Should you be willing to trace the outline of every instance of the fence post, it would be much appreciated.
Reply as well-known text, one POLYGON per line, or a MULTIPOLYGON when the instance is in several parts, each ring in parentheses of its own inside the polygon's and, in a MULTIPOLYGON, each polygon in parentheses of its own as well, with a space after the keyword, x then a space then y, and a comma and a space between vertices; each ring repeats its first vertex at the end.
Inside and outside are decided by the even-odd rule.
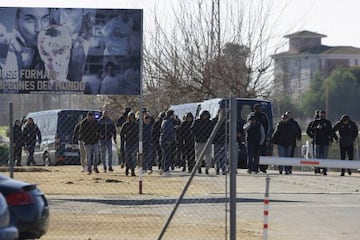
POLYGON ((238 151, 238 147, 236 139, 237 127, 237 103, 236 98, 232 97, 230 99, 230 133, 229 131, 230 139, 230 159, 229 163, 230 171, 230 200, 229 198, 230 206, 230 240, 236 240, 236 203, 236 173, 237 169, 238 151))
POLYGON ((263 228, 263 240, 267 240, 268 238, 268 229, 269 223, 268 225, 269 209, 269 189, 270 179, 269 175, 267 175, 266 180, 265 194, 264 199, 264 211, 263 228))

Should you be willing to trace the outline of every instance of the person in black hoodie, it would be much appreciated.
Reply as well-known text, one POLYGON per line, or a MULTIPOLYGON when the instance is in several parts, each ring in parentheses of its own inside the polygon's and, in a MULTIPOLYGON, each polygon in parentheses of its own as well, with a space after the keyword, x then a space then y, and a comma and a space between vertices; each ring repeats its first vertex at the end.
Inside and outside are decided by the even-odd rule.
MULTIPOLYGON (((278 153, 280 157, 291 157, 291 154, 293 146, 294 141, 296 142, 297 133, 297 129, 292 122, 291 123, 287 115, 283 114, 281 117, 281 120, 277 125, 274 132, 273 133, 271 141, 275 144, 278 145, 278 153)), ((279 173, 282 174, 284 167, 285 169, 285 174, 291 174, 291 166, 279 166, 279 173)))
POLYGON ((127 120, 123 125, 120 132, 120 137, 125 140, 124 141, 125 158, 125 173, 128 177, 129 174, 129 170, 131 170, 131 176, 136 176, 135 172, 135 168, 137 163, 137 155, 139 143, 139 123, 136 121, 135 114, 136 113, 130 112, 127 120))
POLYGON ((182 144, 183 146, 182 150, 182 154, 184 161, 187 161, 188 171, 188 173, 192 171, 195 165, 195 141, 191 131, 191 127, 193 123, 194 118, 192 113, 188 112, 185 117, 184 121, 181 123, 179 131, 179 140, 182 144))
POLYGON ((34 123, 33 118, 29 118, 27 121, 23 132, 25 143, 26 148, 28 152, 28 156, 27 163, 28 167, 31 164, 36 165, 36 163, 34 159, 34 154, 36 142, 36 139, 38 139, 38 143, 41 144, 41 133, 37 125, 34 123))
MULTIPOLYGON (((199 159, 200 153, 202 152, 206 145, 206 143, 213 129, 213 124, 211 120, 210 119, 210 115, 209 111, 205 110, 200 114, 200 119, 196 119, 193 124, 191 128, 191 130, 195 139, 195 149, 196 161, 200 160, 199 159)), ((209 170, 211 166, 212 157, 211 159, 211 157, 212 147, 210 143, 205 150, 205 156, 204 154, 205 162, 205 173, 209 175, 209 170)), ((200 166, 198 170, 199 175, 200 174, 202 173, 201 166, 200 166)))
MULTIPOLYGON (((354 142, 356 138, 358 135, 358 128, 355 122, 351 121, 350 117, 347 115, 343 115, 340 120, 334 125, 333 130, 334 134, 334 138, 337 142, 339 140, 340 154, 341 160, 345 160, 347 154, 349 160, 353 160, 354 150, 354 142), (340 140, 336 134, 335 133, 338 132, 340 136, 340 140)), ((345 169, 341 169, 341 176, 345 176, 345 169)), ((351 169, 348 169, 348 174, 351 175, 351 169)))
POLYGON ((21 124, 20 120, 15 120, 15 122, 13 128, 13 143, 14 161, 15 161, 17 166, 21 166, 21 161, 22 147, 24 146, 24 142, 23 133, 21 128, 21 124))
POLYGON ((92 172, 92 167, 95 173, 99 173, 97 166, 98 165, 99 157, 99 136, 100 126, 96 119, 95 118, 93 112, 88 112, 85 119, 82 120, 80 124, 79 133, 79 138, 83 140, 84 142, 86 152, 88 173, 90 175, 92 172))
MULTIPOLYGON (((332 129, 332 125, 330 121, 324 117, 326 117, 326 112, 323 110, 321 110, 319 116, 320 117, 316 119, 308 126, 307 133, 308 136, 313 139, 315 158, 322 159, 326 159, 328 155, 328 151, 329 145, 333 140, 334 136, 332 129)), ((322 168, 322 173, 323 175, 327 175, 327 168, 322 168)), ((315 174, 320 173, 320 168, 315 167, 315 174)))
MULTIPOLYGON (((291 113, 292 112, 286 112, 285 115, 288 119, 288 121, 292 124, 296 131, 296 138, 295 138, 293 143, 292 146, 290 157, 294 157, 295 155, 296 144, 296 140, 301 141, 301 137, 302 133, 300 126, 296 120, 295 121, 291 113)), ((290 175, 292 172, 292 166, 290 166, 290 175)))

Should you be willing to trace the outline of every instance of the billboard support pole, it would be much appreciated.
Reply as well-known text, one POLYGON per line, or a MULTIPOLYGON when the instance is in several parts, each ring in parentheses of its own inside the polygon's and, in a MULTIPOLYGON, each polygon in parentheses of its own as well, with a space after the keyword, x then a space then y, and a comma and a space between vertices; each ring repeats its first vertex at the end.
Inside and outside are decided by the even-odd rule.
POLYGON ((13 178, 14 176, 14 158, 13 153, 14 139, 14 135, 12 126, 13 120, 13 103, 11 102, 9 102, 9 131, 10 135, 9 152, 9 165, 10 171, 9 169, 10 177, 13 178))
MULTIPOLYGON (((140 111, 139 118, 139 150, 138 154, 139 174, 139 194, 142 194, 143 184, 143 166, 144 162, 143 155, 143 44, 141 44, 141 51, 140 72, 140 88, 139 107, 140 111)), ((143 22, 143 12, 141 15, 141 22, 143 22)), ((143 35, 141 38, 141 42, 143 42, 143 35)), ((141 29, 142 34, 143 33, 143 29, 141 29)))

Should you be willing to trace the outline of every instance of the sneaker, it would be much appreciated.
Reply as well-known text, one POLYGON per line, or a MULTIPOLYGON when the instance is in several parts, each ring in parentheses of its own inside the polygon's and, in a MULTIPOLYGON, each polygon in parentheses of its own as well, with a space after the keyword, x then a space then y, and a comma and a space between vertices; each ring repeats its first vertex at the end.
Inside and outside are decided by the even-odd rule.
POLYGON ((88 175, 91 175, 92 174, 91 169, 89 172, 88 170, 88 175))
POLYGON ((85 172, 85 168, 83 166, 81 169, 81 172, 85 172))
POLYGON ((129 169, 127 167, 125 171, 126 176, 130 175, 129 174, 129 169))
POLYGON ((163 170, 161 169, 159 169, 159 175, 162 175, 163 174, 163 170))
POLYGON ((209 172, 207 168, 205 171, 205 174, 209 175, 209 172))
POLYGON ((99 173, 99 171, 97 167, 95 169, 94 167, 94 172, 97 173, 99 173))
POLYGON ((114 171, 112 167, 109 167, 109 171, 112 172, 114 171))
POLYGON ((198 173, 201 174, 202 174, 202 171, 200 166, 198 169, 198 173))
POLYGON ((348 175, 351 175, 352 173, 352 172, 349 168, 348 170, 348 175))
POLYGON ((267 173, 267 170, 263 169, 262 168, 261 172, 266 173, 267 173))
POLYGON ((251 174, 252 171, 249 169, 247 171, 248 174, 251 174))
POLYGON ((345 176, 345 173, 343 172, 342 171, 340 176, 345 176))

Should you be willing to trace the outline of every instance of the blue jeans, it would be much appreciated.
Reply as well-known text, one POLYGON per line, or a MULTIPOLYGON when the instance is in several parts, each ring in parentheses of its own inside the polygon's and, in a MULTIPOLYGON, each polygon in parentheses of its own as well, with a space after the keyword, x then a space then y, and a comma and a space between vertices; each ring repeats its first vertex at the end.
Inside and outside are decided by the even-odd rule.
POLYGON ((28 153, 27 163, 28 167, 32 162, 35 165, 34 157, 35 145, 36 144, 30 144, 26 145, 26 146, 28 153))
POLYGON ((225 149, 226 145, 224 144, 214 144, 214 158, 217 170, 220 169, 224 173, 226 170, 226 153, 225 149))
POLYGON ((145 170, 152 170, 152 168, 154 160, 154 150, 153 145, 150 141, 150 143, 145 143, 144 141, 143 148, 143 158, 145 170))
POLYGON ((138 143, 134 144, 129 144, 125 143, 125 147, 126 163, 126 168, 131 169, 135 169, 137 161, 138 143))
POLYGON ((97 168, 98 163, 99 151, 99 147, 98 143, 94 144, 85 144, 85 147, 87 159, 87 163, 88 171, 91 172, 92 167, 97 168))
MULTIPOLYGON (((328 155, 328 150, 329 146, 327 145, 315 145, 315 158, 320 159, 327 159, 328 155)), ((325 174, 327 172, 327 168, 321 168, 325 174)), ((315 172, 320 172, 320 168, 316 167, 315 170, 315 172)))
POLYGON ((112 140, 110 139, 104 139, 100 140, 100 146, 101 158, 103 165, 104 169, 108 168, 107 167, 106 160, 106 151, 108 154, 107 153, 108 159, 108 164, 109 168, 112 168, 112 140))
MULTIPOLYGON (((288 146, 278 145, 278 153, 280 157, 291 157, 291 154, 292 148, 294 146, 290 145, 288 146)), ((288 172, 290 171, 291 167, 292 166, 279 166, 279 171, 282 172, 283 170, 284 167, 285 169, 285 171, 288 172)))
POLYGON ((175 146, 175 142, 163 142, 165 143, 161 143, 161 146, 163 155, 163 159, 162 170, 165 172, 169 171, 171 163, 172 163, 174 155, 173 157, 173 155, 175 146))
POLYGON ((259 168, 259 159, 261 151, 261 147, 259 144, 255 144, 247 143, 248 165, 248 170, 251 171, 258 172, 259 168))

